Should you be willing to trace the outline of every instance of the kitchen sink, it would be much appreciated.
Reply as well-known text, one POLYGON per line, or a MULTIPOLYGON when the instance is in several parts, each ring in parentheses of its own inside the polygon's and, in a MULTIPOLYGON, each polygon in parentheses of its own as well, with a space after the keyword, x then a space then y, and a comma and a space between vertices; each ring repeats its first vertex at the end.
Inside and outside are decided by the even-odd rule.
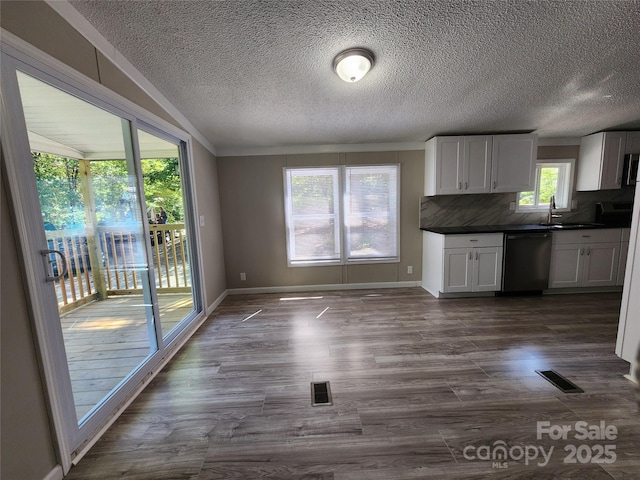
POLYGON ((561 223, 555 224, 541 223, 541 225, 549 227, 555 229, 572 229, 587 228, 600 227, 604 225, 600 223, 589 222, 585 223, 561 223))

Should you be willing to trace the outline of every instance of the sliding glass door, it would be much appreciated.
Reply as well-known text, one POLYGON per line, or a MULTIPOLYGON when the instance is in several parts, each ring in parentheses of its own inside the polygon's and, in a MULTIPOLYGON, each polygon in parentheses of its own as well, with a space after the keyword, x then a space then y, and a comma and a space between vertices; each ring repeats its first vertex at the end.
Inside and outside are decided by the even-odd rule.
POLYGON ((193 205, 189 182, 186 140, 162 131, 159 127, 140 122, 136 116, 57 78, 46 74, 3 54, 2 89, 3 147, 24 259, 43 370, 65 471, 82 446, 140 386, 166 354, 165 350, 203 311, 193 235, 193 205))
POLYGON ((193 313, 196 302, 195 294, 191 280, 194 270, 191 260, 190 237, 188 226, 189 219, 184 208, 189 205, 188 186, 184 181, 187 171, 184 159, 184 151, 179 143, 167 137, 162 137, 157 134, 138 129, 141 161, 141 167, 147 206, 147 220, 149 224, 152 265, 154 270, 159 303, 159 312, 163 339, 170 338, 183 322, 188 320, 193 313))
POLYGON ((24 157, 24 173, 35 175, 43 232, 47 240, 47 272, 58 301, 58 314, 63 337, 77 420, 80 424, 158 348, 155 325, 156 321, 144 224, 146 216, 133 153, 131 122, 106 111, 21 72, 16 72, 28 135, 31 158, 24 157), (93 171, 100 172, 94 179, 93 171))

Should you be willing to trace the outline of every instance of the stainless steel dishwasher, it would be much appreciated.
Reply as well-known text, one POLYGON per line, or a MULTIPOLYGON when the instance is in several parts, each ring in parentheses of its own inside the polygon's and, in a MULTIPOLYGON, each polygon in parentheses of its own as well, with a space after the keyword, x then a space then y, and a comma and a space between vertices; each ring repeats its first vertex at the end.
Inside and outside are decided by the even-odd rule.
POLYGON ((551 232, 524 232, 520 233, 505 233, 505 247, 503 265, 502 292, 540 292, 548 287, 552 241, 551 232))

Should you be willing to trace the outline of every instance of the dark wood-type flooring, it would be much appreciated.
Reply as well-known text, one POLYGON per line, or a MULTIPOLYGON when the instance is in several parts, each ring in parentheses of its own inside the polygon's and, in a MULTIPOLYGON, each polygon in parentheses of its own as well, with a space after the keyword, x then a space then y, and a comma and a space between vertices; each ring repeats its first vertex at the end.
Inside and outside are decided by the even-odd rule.
POLYGON ((338 480, 385 479, 640 479, 640 419, 634 385, 624 377, 630 366, 614 355, 620 293, 437 300, 419 288, 405 289, 229 296, 187 344, 70 473, 68 479, 306 479, 338 480), (554 369, 584 389, 582 394, 564 394, 534 372, 539 369, 554 369), (604 423, 617 429, 616 439, 577 440, 575 434, 580 421, 593 428, 604 423), (310 381, 330 381, 334 405, 311 407, 310 381), (537 439, 537 422, 569 426, 567 440, 537 439), (601 452, 599 445, 616 454, 614 463, 591 463, 601 452), (478 459, 487 453, 500 453, 499 445, 507 448, 507 462, 478 459), (544 466, 540 448, 548 453, 553 446, 549 462, 544 466), (572 444, 579 455, 570 457, 572 444))

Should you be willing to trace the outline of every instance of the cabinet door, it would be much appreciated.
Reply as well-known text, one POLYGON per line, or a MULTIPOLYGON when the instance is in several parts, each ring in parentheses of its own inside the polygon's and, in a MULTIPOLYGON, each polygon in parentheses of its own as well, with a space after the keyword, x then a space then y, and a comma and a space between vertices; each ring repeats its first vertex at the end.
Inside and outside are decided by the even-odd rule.
POLYGON ((509 192, 530 191, 534 189, 535 183, 535 167, 537 155, 537 136, 529 134, 517 134, 515 135, 499 135, 493 136, 491 171, 491 192, 509 192))
POLYGON ((604 132, 604 142, 602 156, 602 173, 600 189, 617 189, 621 187, 622 179, 624 156, 626 136, 626 132, 604 132))
POLYGON ((635 154, 640 153, 640 131, 630 131, 626 133, 625 154, 635 154))
POLYGON ((482 247, 480 248, 475 248, 473 252, 473 257, 474 265, 473 272, 472 291, 478 292, 483 291, 497 291, 501 289, 502 267, 502 258, 503 256, 502 247, 482 247))
POLYGON ((470 292, 472 289, 472 278, 473 254, 472 249, 468 248, 443 249, 444 255, 443 267, 444 287, 443 292, 447 293, 460 292, 470 292))
POLYGON ((560 244, 552 246, 549 287, 553 288, 576 287, 580 286, 583 268, 583 260, 585 249, 584 244, 560 244))
POLYGON ((492 149, 492 136, 470 136, 464 138, 464 153, 463 176, 463 193, 473 194, 490 192, 491 161, 492 149))
POLYGON ((619 252, 620 242, 614 243, 602 243, 590 244, 586 246, 584 254, 584 270, 582 278, 582 286, 588 287, 597 286, 611 286, 616 285, 619 256, 619 252))
POLYGON ((440 137, 436 139, 436 194, 458 194, 462 193, 463 161, 464 152, 463 145, 463 137, 455 136, 457 137, 440 137))
POLYGON ((618 265, 617 281, 616 284, 620 286, 624 285, 624 280, 626 269, 627 258, 629 249, 629 242, 622 241, 620 245, 620 253, 618 265))

